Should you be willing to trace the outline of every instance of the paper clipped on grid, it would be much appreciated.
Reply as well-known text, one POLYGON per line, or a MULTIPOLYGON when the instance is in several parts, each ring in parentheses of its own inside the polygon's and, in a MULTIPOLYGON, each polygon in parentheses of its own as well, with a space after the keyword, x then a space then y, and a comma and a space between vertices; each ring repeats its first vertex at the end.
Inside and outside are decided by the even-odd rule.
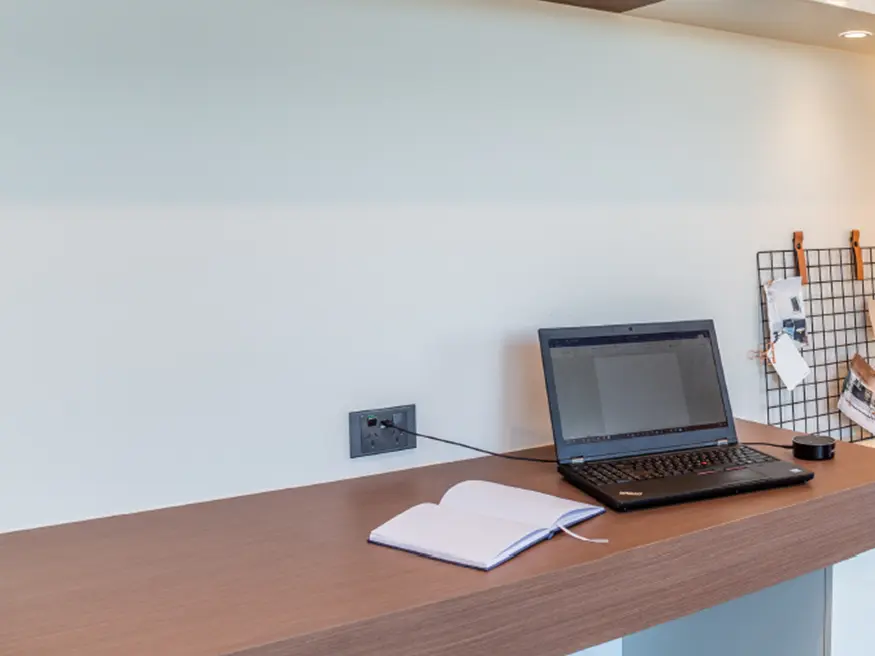
POLYGON ((788 334, 782 334, 769 350, 768 355, 769 361, 788 390, 792 392, 810 375, 811 369, 795 345, 793 340, 788 334))
POLYGON ((786 334, 795 342, 801 345, 808 345, 808 332, 802 278, 797 276, 793 278, 773 280, 763 286, 771 340, 776 341, 781 335, 786 334))

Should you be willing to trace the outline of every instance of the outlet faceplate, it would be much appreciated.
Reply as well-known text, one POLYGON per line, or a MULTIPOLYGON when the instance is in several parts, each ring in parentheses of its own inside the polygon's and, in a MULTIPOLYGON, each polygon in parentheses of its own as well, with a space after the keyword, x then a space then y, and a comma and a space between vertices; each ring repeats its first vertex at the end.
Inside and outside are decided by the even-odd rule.
POLYGON ((382 422, 388 420, 394 425, 415 433, 416 427, 415 405, 407 405, 397 407, 351 412, 349 416, 350 458, 356 458, 416 448, 416 437, 394 428, 382 428, 382 422))

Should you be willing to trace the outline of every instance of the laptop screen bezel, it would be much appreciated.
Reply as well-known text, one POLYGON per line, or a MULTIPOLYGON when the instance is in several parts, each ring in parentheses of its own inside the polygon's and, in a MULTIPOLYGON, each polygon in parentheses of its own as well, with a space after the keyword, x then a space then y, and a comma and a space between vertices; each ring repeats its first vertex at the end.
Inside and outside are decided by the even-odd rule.
POLYGON ((539 336, 553 435, 558 459, 562 464, 579 459, 590 461, 628 457, 684 449, 698 448, 715 445, 724 440, 729 444, 737 444, 738 440, 713 320, 663 323, 618 325, 593 327, 540 329, 539 336), (634 437, 590 443, 567 442, 564 438, 551 354, 551 341, 572 339, 598 340, 615 338, 619 342, 627 341, 630 335, 665 335, 666 340, 676 339, 685 333, 707 333, 711 343, 723 406, 727 423, 725 427, 686 431, 682 433, 668 432, 640 437, 634 437))

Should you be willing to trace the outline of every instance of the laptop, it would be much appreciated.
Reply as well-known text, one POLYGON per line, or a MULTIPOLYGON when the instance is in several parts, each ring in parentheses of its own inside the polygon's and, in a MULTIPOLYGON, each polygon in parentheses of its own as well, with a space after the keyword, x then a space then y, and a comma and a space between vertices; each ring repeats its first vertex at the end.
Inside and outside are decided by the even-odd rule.
POLYGON ((539 330, 539 335, 559 471, 567 481, 613 509, 623 511, 804 483, 814 475, 793 463, 780 460, 738 442, 713 321, 685 322, 539 330))

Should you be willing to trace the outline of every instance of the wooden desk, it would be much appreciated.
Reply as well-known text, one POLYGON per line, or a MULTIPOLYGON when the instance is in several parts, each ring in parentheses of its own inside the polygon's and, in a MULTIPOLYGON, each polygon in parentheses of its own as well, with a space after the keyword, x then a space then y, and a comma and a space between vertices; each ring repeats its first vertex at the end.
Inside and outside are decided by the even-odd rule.
MULTIPOLYGON (((240 652, 246 656, 499 654, 504 655, 562 655, 659 624, 836 563, 875 546, 875 451, 840 443, 836 461, 808 464, 817 474, 810 485, 621 515, 610 512, 580 526, 587 535, 610 537, 610 545, 587 545, 560 535, 491 572, 482 573, 367 544, 368 531, 415 502, 436 501, 451 484, 479 477, 577 499, 581 493, 561 480, 552 466, 485 458, 303 488, 0 536, 0 655, 212 656, 240 652)), ((793 434, 741 421, 739 428, 744 441, 788 441, 793 434)))

